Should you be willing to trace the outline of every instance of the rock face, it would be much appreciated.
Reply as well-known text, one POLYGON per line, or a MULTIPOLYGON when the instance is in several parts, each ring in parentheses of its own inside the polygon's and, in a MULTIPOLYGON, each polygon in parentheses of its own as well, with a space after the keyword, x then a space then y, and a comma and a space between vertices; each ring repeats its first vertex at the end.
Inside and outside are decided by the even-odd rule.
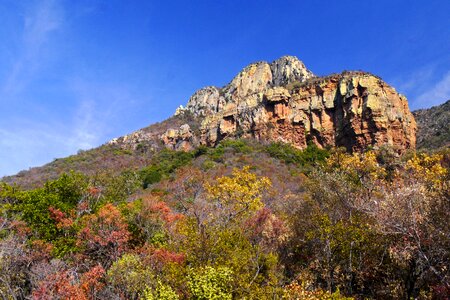
POLYGON ((259 62, 251 64, 243 69, 228 85, 221 89, 211 86, 200 89, 191 96, 186 107, 191 113, 198 117, 203 117, 224 111, 254 106, 262 101, 262 97, 264 92, 271 87, 285 85, 294 82, 303 82, 314 75, 308 70, 307 70, 303 63, 295 57, 289 56, 284 56, 270 64, 266 62, 259 62))
POLYGON ((198 144, 196 138, 193 134, 189 125, 184 123, 178 130, 168 129, 161 137, 162 140, 166 147, 172 150, 176 150, 189 151, 193 149, 193 145, 198 144))
POLYGON ((305 66, 299 59, 293 56, 285 56, 275 61, 271 64, 271 68, 273 79, 273 85, 278 86, 283 86, 288 84, 292 82, 298 81, 302 82, 309 78, 315 76, 305 66))
POLYGON ((360 151, 370 146, 377 147, 386 144, 391 145, 400 152, 416 146, 416 124, 413 116, 409 110, 406 98, 376 76, 362 72, 346 72, 325 77, 316 77, 296 57, 286 56, 271 63, 261 62, 252 64, 243 69, 229 84, 222 88, 208 87, 199 90, 190 98, 185 110, 201 120, 199 139, 180 132, 173 139, 163 138, 164 142, 169 148, 183 141, 187 143, 193 141, 213 147, 222 139, 235 137, 254 138, 261 140, 280 141, 290 143, 299 148, 305 148, 308 142, 313 142, 320 147, 333 146, 342 146, 352 151, 360 151))

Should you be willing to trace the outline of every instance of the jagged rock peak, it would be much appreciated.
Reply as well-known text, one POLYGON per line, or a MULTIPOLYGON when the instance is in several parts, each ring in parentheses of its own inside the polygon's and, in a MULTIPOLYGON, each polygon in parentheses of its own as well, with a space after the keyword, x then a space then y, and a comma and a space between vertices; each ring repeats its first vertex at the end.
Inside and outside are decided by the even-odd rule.
POLYGON ((186 109, 198 117, 204 117, 218 112, 222 110, 232 110, 237 107, 243 109, 254 106, 262 102, 262 94, 272 87, 284 86, 293 82, 303 82, 314 76, 299 59, 293 56, 284 56, 270 63, 264 61, 256 62, 247 66, 233 78, 231 82, 221 89, 211 86, 200 89, 191 96, 186 107, 186 109))
POLYGON ((294 56, 284 56, 274 61, 271 65, 271 69, 273 78, 272 83, 275 86, 282 86, 296 81, 303 82, 315 75, 305 67, 304 63, 294 56))
MULTIPOLYGON (((237 137, 252 138, 263 140, 288 142, 299 148, 304 148, 311 141, 320 147, 342 146, 352 151, 360 151, 370 147, 378 147, 385 144, 391 145, 400 152, 416 147, 416 124, 405 97, 399 94, 379 77, 363 72, 345 72, 317 78, 300 60, 292 56, 284 56, 271 63, 265 62, 252 63, 243 69, 229 84, 222 88, 208 87, 199 90, 190 98, 187 108, 201 122, 197 143, 213 146, 224 139, 237 137)), ((180 133, 166 143, 172 146, 192 139, 189 136, 180 133)))
MULTIPOLYGON (((268 77, 258 77, 264 79, 255 85, 253 76, 259 72, 269 76, 273 73, 264 71, 268 64, 259 63, 251 65, 245 69, 226 87, 218 92, 217 107, 201 119, 199 143, 214 146, 223 139, 237 137, 252 138, 287 142, 299 148, 305 148, 308 142, 313 142, 320 147, 335 146, 343 146, 352 151, 360 151, 370 147, 377 147, 388 143, 400 152, 415 147, 416 124, 414 118, 409 110, 407 100, 386 83, 376 76, 362 72, 346 72, 323 77, 315 77, 291 86, 268 86, 268 77), (253 89, 247 86, 253 84, 253 89)), ((279 66, 284 63, 279 61, 273 64, 279 66)))
POLYGON ((195 92, 190 98, 186 107, 187 110, 192 112, 195 116, 205 116, 217 112, 219 107, 220 92, 218 88, 214 86, 207 86, 195 92))

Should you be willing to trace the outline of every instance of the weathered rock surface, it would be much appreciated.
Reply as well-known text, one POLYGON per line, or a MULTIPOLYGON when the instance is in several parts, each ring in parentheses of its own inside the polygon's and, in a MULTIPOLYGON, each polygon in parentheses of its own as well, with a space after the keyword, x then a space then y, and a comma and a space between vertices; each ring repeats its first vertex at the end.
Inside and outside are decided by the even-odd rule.
POLYGON ((221 98, 219 93, 219 89, 213 86, 209 87, 205 87, 197 91, 192 95, 187 104, 186 109, 192 112, 195 116, 200 117, 216 113, 221 105, 218 103, 221 98))
MULTIPOLYGON (((229 84, 222 88, 208 87, 199 90, 190 98, 186 108, 180 106, 171 118, 115 139, 100 147, 63 159, 55 159, 52 163, 22 172, 15 176, 5 177, 2 181, 30 187, 41 186, 47 179, 55 179, 63 173, 74 170, 93 175, 101 169, 116 173, 132 168, 139 169, 149 164, 154 154, 164 148, 187 151, 201 144, 212 146, 227 138, 246 137, 269 141, 283 141, 303 149, 309 141, 321 146, 343 146, 350 150, 359 151, 371 146, 376 147, 386 144, 391 145, 400 152, 416 146, 416 122, 408 107, 407 100, 379 78, 363 72, 349 72, 316 78, 296 57, 286 56, 271 63, 263 62, 254 63, 243 69, 229 84)), ((441 106, 424 111, 417 111, 416 116, 423 135, 419 137, 419 147, 438 147, 449 145, 448 124, 449 102, 441 106)))
POLYGON ((286 85, 292 82, 298 81, 303 82, 309 78, 314 76, 312 72, 307 69, 303 63, 297 58, 293 56, 284 56, 279 59, 274 61, 271 65, 271 69, 273 78, 272 85, 279 86, 286 85))
MULTIPOLYGON (((179 143, 192 141, 211 146, 215 145, 224 138, 243 137, 255 138, 260 140, 281 141, 290 143, 299 148, 304 148, 310 141, 321 147, 332 146, 343 146, 352 151, 362 150, 370 146, 377 147, 386 144, 391 145, 400 152, 416 146, 416 124, 413 116, 409 110, 406 98, 398 93, 378 77, 364 72, 347 72, 324 77, 316 77, 296 57, 286 56, 271 63, 263 62, 254 63, 245 68, 224 88, 206 87, 196 92, 190 99, 185 109, 201 120, 200 136, 187 138, 185 134, 178 134, 174 141, 164 137, 163 141, 170 147, 179 143)), ((190 148, 183 144, 182 148, 190 148)))
POLYGON ((203 117, 223 111, 231 111, 237 108, 243 108, 256 105, 261 102, 263 94, 269 87, 284 85, 295 82, 303 82, 314 76, 304 65, 300 60, 292 56, 284 56, 270 64, 266 62, 259 62, 251 64, 243 69, 229 84, 222 88, 211 86, 200 89, 191 96, 186 107, 191 113, 198 117, 203 117))
POLYGON ((162 140, 166 147, 167 148, 172 150, 176 150, 189 151, 193 149, 193 146, 198 144, 197 140, 188 124, 183 124, 178 130, 172 129, 168 129, 161 137, 162 140))

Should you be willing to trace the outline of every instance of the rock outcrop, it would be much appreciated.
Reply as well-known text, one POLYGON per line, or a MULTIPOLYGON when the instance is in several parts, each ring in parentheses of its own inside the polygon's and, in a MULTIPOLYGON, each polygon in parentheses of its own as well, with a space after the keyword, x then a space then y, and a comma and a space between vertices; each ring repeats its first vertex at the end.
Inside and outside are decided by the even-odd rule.
MULTIPOLYGON (((359 151, 370 147, 376 147, 386 144, 391 145, 400 152, 415 147, 416 124, 413 116, 409 110, 407 100, 386 83, 376 76, 362 72, 346 72, 325 77, 316 77, 296 57, 286 56, 271 63, 263 62, 254 63, 243 69, 229 84, 222 88, 206 87, 196 92, 190 99, 185 109, 201 120, 200 135, 195 141, 212 147, 224 138, 245 137, 273 141, 281 141, 290 143, 299 148, 305 148, 308 142, 313 142, 320 147, 333 146, 342 146, 352 151, 359 151)), ((170 147, 182 141, 187 142, 193 138, 180 133, 174 137, 175 142, 164 137, 164 142, 170 147)))
POLYGON ((176 150, 189 151, 193 149, 193 146, 198 144, 197 140, 188 124, 183 124, 178 130, 172 129, 168 129, 161 137, 162 140, 166 147, 172 150, 176 150))
MULTIPOLYGON (((352 151, 360 151, 370 147, 378 147, 388 143, 400 152, 416 146, 416 122, 408 107, 407 100, 379 78, 365 72, 346 72, 323 77, 314 76, 296 57, 286 56, 271 63, 259 62, 247 66, 225 87, 206 87, 194 93, 185 107, 178 107, 174 116, 121 137, 116 138, 98 148, 82 152, 66 159, 56 159, 52 163, 20 173, 16 176, 2 178, 5 182, 22 184, 29 187, 40 185, 47 179, 55 179, 62 173, 73 169, 88 174, 97 174, 98 170, 109 170, 116 173, 132 168, 139 169, 149 164, 156 153, 165 147, 172 150, 189 151, 200 145, 216 146, 224 138, 252 138, 264 141, 282 141, 303 149, 310 141, 321 147, 332 146, 343 146, 352 151)), ((418 137, 419 146, 436 147, 448 145, 448 119, 449 101, 442 106, 425 111, 417 111, 416 116, 423 135, 418 137)))

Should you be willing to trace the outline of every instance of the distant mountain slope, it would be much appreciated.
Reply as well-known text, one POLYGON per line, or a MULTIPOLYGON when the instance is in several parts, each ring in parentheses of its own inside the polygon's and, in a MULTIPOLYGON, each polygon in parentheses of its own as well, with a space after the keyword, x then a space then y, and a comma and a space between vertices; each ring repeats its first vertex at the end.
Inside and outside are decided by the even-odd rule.
POLYGON ((182 114, 184 115, 174 116, 160 123, 156 123, 120 138, 120 141, 115 139, 96 148, 84 151, 80 151, 76 154, 63 158, 58 158, 51 162, 42 166, 24 170, 13 176, 6 176, 0 179, 0 180, 9 184, 15 183, 25 188, 32 188, 40 186, 48 180, 52 180, 58 178, 62 173, 66 173, 72 171, 80 172, 89 175, 104 173, 114 175, 129 169, 134 170, 139 169, 149 164, 154 154, 165 148, 160 136, 172 127, 178 127, 183 124, 187 124, 195 130, 198 126, 197 122, 190 114, 182 114))
POLYGON ((414 111, 413 114, 416 120, 418 129, 417 136, 417 148, 420 149, 426 148, 427 149, 436 149, 441 147, 450 146, 450 99, 448 101, 438 106, 435 106, 428 109, 423 109, 414 111))

